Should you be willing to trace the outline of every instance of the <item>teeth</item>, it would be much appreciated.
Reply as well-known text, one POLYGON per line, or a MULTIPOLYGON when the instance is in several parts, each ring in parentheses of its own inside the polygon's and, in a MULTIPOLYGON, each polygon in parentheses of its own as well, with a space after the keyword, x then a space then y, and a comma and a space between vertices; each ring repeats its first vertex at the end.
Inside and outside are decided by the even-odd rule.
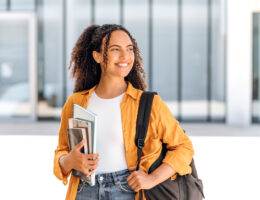
POLYGON ((117 64, 121 67, 127 67, 127 63, 121 63, 123 64, 117 64))

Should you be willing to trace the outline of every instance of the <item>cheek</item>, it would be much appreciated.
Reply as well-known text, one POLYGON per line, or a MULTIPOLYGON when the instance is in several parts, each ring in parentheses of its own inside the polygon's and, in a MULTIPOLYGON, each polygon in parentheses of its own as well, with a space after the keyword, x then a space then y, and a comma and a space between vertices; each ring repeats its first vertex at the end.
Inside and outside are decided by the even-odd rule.
POLYGON ((134 62, 135 58, 135 56, 133 52, 130 56, 132 61, 134 62))
POLYGON ((109 62, 113 62, 111 61, 115 60, 119 58, 119 53, 109 53, 107 56, 107 61, 109 62))

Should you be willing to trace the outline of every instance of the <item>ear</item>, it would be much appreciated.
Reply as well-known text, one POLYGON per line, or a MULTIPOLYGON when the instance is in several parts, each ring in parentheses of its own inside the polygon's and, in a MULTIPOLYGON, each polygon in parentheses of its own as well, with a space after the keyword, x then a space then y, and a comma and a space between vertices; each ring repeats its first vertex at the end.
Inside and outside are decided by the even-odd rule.
POLYGON ((97 52, 98 51, 94 51, 93 50, 92 55, 94 59, 97 63, 101 63, 101 53, 97 52))

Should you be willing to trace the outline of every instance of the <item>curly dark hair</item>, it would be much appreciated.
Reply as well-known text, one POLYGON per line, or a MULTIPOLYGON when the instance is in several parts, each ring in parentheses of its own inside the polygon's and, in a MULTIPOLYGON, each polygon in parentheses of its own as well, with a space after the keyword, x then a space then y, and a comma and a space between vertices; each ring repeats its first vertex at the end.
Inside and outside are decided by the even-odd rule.
POLYGON ((136 88, 142 90, 146 90, 147 86, 145 82, 145 73, 142 66, 142 58, 141 58, 138 46, 135 40, 127 30, 123 26, 114 24, 105 24, 101 26, 97 25, 92 25, 85 29, 77 41, 75 46, 72 51, 71 60, 68 68, 71 69, 72 68, 71 74, 75 80, 74 92, 77 92, 90 89, 91 88, 99 83, 101 75, 101 69, 100 64, 96 63, 92 55, 93 51, 101 52, 101 48, 103 39, 104 38, 104 46, 103 59, 106 68, 107 60, 107 52, 110 39, 112 32, 116 30, 121 30, 127 33, 131 40, 133 45, 134 56, 135 56, 133 67, 129 73, 124 79, 132 84, 136 88))

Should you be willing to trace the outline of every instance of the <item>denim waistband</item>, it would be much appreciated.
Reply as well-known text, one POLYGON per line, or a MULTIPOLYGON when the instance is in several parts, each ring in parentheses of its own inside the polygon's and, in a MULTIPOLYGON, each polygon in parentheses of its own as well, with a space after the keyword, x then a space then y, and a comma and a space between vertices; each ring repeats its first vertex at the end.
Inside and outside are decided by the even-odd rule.
POLYGON ((96 185, 97 184, 111 183, 112 182, 116 184, 117 183, 119 182, 117 181, 122 181, 126 179, 130 174, 129 170, 127 169, 123 170, 117 171, 116 172, 106 173, 102 173, 95 176, 96 185))

